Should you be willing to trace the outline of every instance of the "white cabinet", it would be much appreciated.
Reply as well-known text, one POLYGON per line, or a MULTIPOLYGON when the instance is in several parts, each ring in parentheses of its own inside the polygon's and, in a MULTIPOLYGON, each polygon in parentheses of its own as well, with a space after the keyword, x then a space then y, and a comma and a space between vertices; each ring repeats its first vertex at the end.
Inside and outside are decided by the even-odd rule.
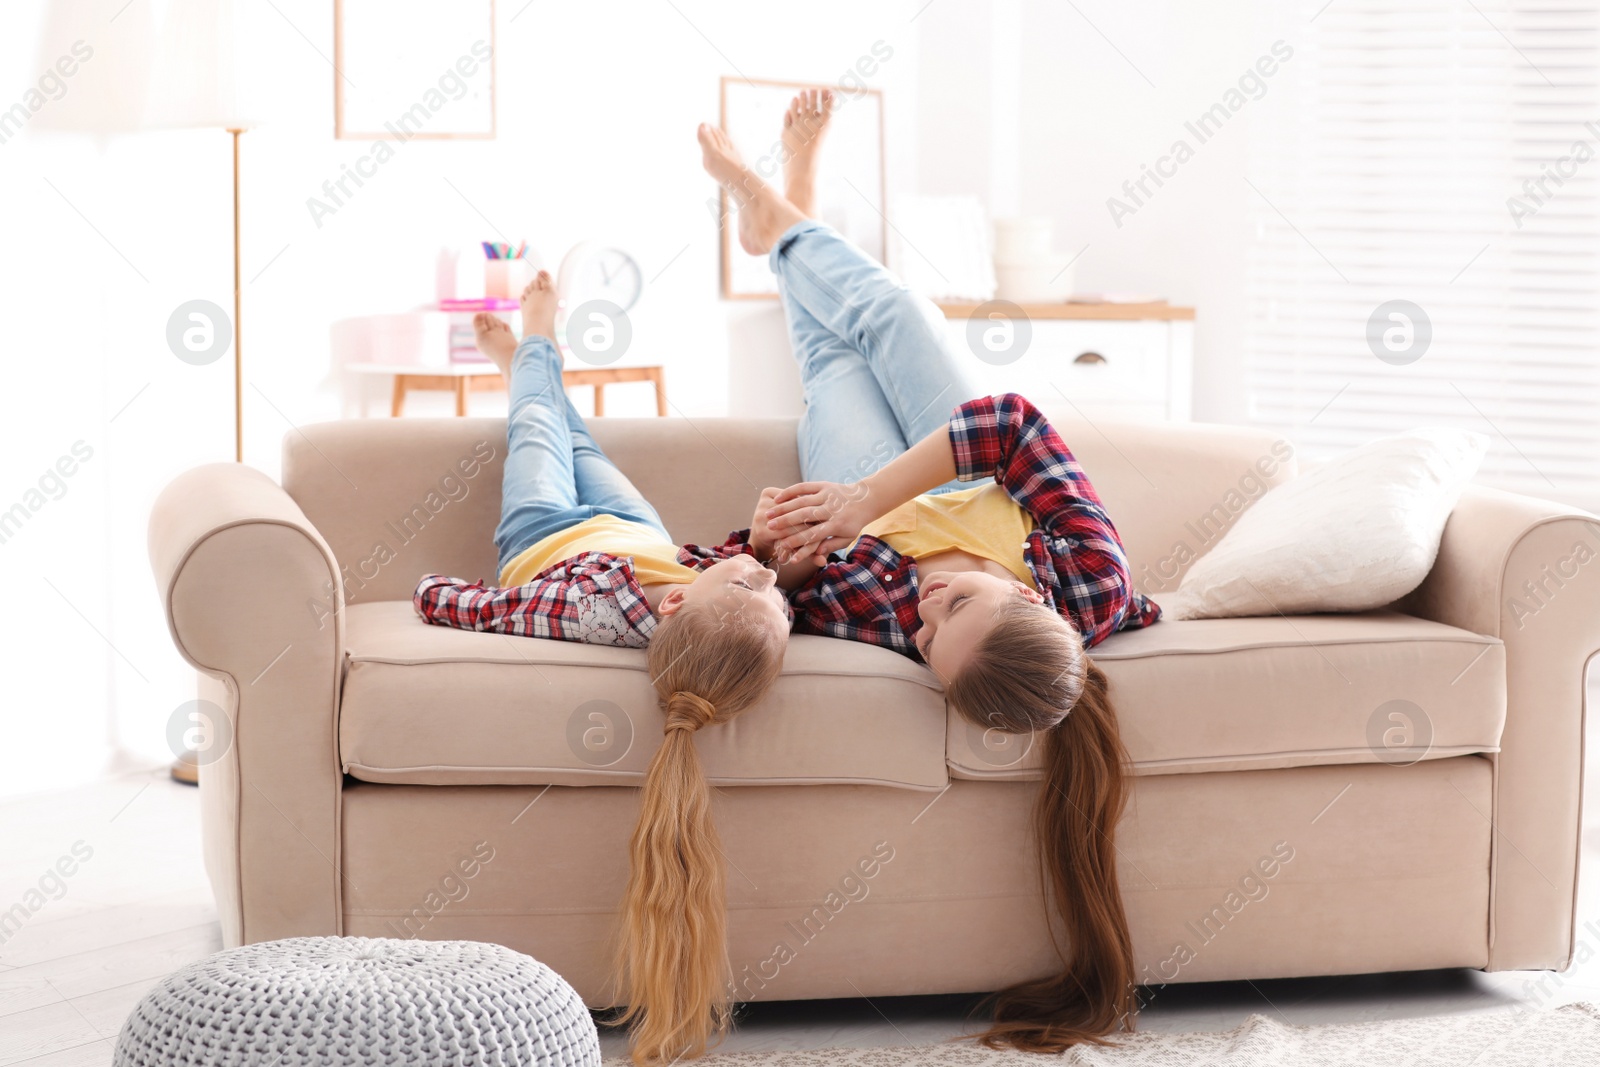
POLYGON ((1046 410, 1069 404, 1091 420, 1098 415, 1121 419, 1188 421, 1191 407, 1193 310, 1165 305, 1054 305, 1026 306, 1030 338, 1021 355, 1003 363, 1004 355, 983 359, 976 354, 983 346, 968 344, 969 325, 980 309, 969 305, 941 305, 961 349, 976 353, 968 369, 985 393, 1018 392, 1046 410))

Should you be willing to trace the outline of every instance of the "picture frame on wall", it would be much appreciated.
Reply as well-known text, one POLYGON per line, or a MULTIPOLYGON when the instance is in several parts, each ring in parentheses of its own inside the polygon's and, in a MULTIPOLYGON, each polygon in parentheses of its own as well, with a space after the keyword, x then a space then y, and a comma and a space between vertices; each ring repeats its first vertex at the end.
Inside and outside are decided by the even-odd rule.
MULTIPOLYGON (((723 76, 720 83, 720 124, 748 164, 765 180, 782 189, 781 129, 783 117, 795 93, 808 89, 832 89, 836 98, 834 113, 818 165, 816 205, 817 215, 882 263, 888 247, 883 95, 879 89, 848 89, 834 85, 723 76)), ((764 257, 748 256, 737 244, 736 218, 725 190, 719 193, 721 229, 721 293, 725 299, 777 299, 777 285, 764 257)))
POLYGON ((348 140, 493 139, 497 134, 496 89, 495 0, 334 0, 334 64, 335 138, 348 140))

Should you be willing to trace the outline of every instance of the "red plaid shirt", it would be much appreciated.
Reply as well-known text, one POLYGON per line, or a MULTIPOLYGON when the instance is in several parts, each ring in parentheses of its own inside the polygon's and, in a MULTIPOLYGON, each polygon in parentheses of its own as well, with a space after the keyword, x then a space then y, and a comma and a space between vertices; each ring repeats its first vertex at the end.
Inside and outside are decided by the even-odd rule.
MULTIPOLYGON (((658 623, 645 598, 629 557, 620 557, 601 552, 587 552, 552 565, 520 587, 492 587, 435 574, 422 577, 412 599, 417 612, 426 622, 470 630, 637 648, 646 647, 658 623)), ((731 541, 720 547, 680 546, 676 562, 699 572, 723 559, 751 552, 748 546, 731 541)))
MULTIPOLYGON (((1128 563, 1119 536, 1084 471, 1048 421, 1028 400, 1014 393, 973 400, 954 410, 949 429, 959 479, 969 481, 991 476, 1036 520, 1037 528, 1027 537, 1023 556, 1046 602, 1075 625, 1090 648, 1117 630, 1149 626, 1159 618, 1160 608, 1133 589, 1128 563)), ((796 615, 795 631, 879 644, 920 660, 912 639, 920 628, 916 563, 877 538, 865 534, 841 557, 829 563, 790 596, 796 615)))

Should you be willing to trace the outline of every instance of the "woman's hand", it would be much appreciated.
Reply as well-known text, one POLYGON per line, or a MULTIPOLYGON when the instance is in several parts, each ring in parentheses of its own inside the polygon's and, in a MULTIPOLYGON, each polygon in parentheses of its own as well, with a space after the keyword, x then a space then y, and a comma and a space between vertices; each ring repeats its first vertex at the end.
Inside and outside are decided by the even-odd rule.
POLYGON ((826 554, 851 543, 867 525, 923 494, 957 477, 954 449, 947 429, 937 429, 855 485, 823 481, 802 482, 781 491, 762 519, 775 542, 776 556, 780 563, 798 558, 820 567, 826 563, 826 554))
POLYGON ((777 503, 781 490, 769 487, 762 491, 751 523, 748 544, 758 560, 767 565, 777 564, 777 579, 779 586, 789 593, 804 584, 826 561, 826 548, 818 557, 785 555, 778 548, 779 534, 768 521, 767 515, 777 503))
POLYGON ((878 517, 871 504, 869 490, 862 484, 846 485, 834 482, 814 481, 794 484, 778 493, 764 517, 765 526, 775 539, 775 553, 780 562, 807 557, 818 566, 824 564, 829 553, 854 541, 864 527, 878 517))

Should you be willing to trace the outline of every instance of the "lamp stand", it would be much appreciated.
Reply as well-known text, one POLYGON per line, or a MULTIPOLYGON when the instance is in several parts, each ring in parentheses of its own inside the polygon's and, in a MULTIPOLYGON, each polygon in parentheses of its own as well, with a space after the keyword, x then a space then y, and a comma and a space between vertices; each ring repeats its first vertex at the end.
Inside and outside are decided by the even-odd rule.
POLYGON ((235 436, 235 462, 243 462, 242 403, 242 296, 240 240, 241 224, 240 165, 239 139, 244 130, 240 128, 231 128, 227 131, 232 135, 233 217, 233 269, 234 287, 233 320, 235 436))

